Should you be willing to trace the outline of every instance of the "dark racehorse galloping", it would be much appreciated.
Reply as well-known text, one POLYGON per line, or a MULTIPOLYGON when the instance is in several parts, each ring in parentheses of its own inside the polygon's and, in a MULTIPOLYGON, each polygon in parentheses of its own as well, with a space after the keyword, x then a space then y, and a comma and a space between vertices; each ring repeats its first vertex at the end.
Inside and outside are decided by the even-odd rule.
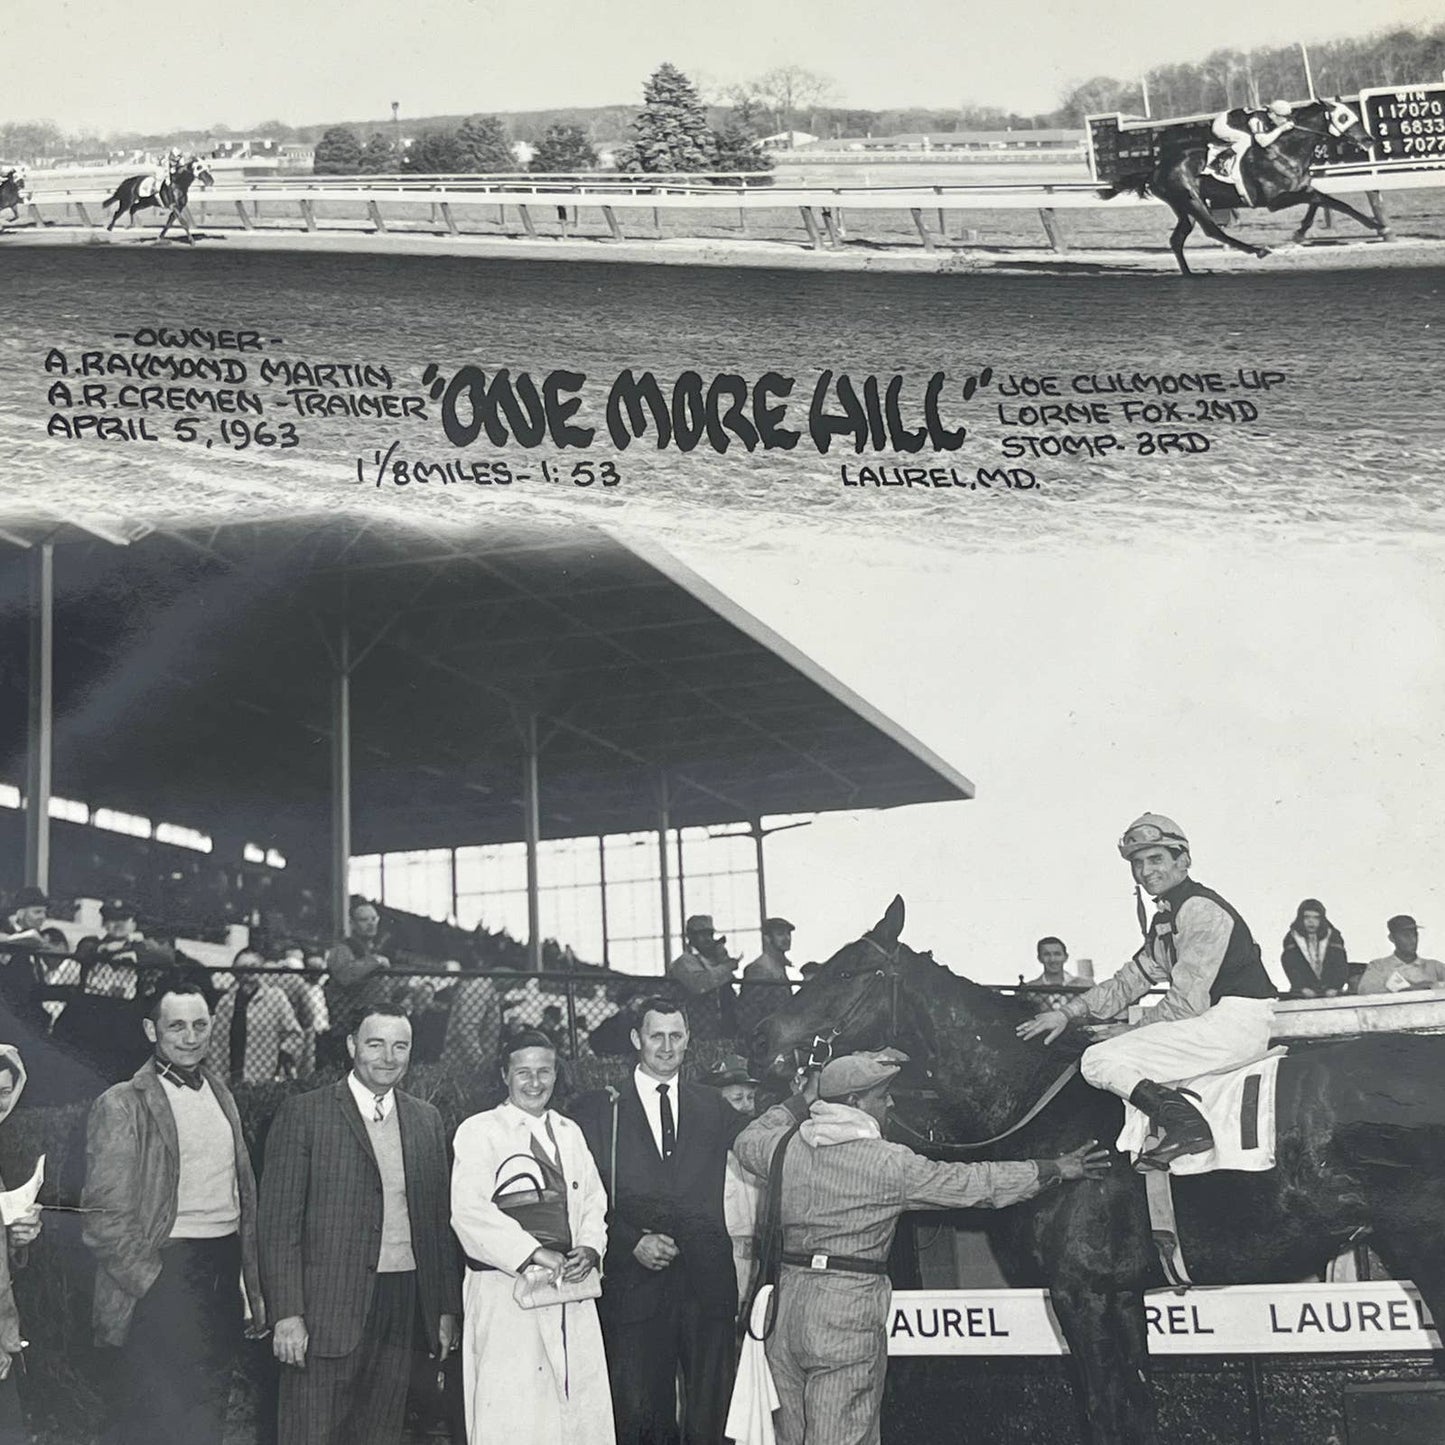
POLYGON ((114 193, 102 203, 103 207, 117 206, 106 230, 111 230, 123 214, 132 226, 136 212, 151 208, 165 208, 170 212, 158 238, 162 239, 173 222, 179 219, 191 245, 194 241, 186 214, 190 187, 197 179, 206 187, 214 181, 211 171, 199 157, 194 156, 157 187, 150 187, 154 176, 142 175, 128 177, 119 183, 114 193))
MULTIPOLYGON (((1376 1034, 1290 1053, 1279 1066, 1277 1167, 1262 1173, 1224 1172, 1176 1179, 1174 1189, 1182 1253, 1195 1281, 1212 1284, 1273 1283, 1317 1273, 1362 1230, 1397 1275, 1413 1279, 1436 1320, 1445 1321, 1445 1139, 1445 1037, 1376 1034)), ((904 904, 896 898, 880 923, 861 939, 842 948, 781 1010, 759 1026, 754 1055, 776 1075, 791 1068, 797 1048, 839 1051, 896 1043, 927 1069, 940 1100, 938 1117, 956 1141, 989 1140, 1023 1119, 1074 1056, 1063 1045, 1018 1040, 1014 1028, 1033 1008, 975 984, 900 943, 904 904)), ((1108 1178, 1066 1185, 1014 1209, 980 1212, 1004 1268, 1015 1287, 1046 1286, 1082 1380, 1083 1404, 1094 1439, 1104 1445, 1157 1445, 1159 1438, 1152 1397, 1142 1292, 1165 1283, 1153 1246, 1143 1178, 1120 1159, 1108 1178)), ((1122 1103, 1073 1077, 1022 1129, 971 1158, 1023 1158, 1055 1156, 1092 1139, 1111 1145, 1121 1126, 1122 1103)), ((910 1130, 896 1136, 930 1153, 910 1130)))
MULTIPOLYGON (((1368 154, 1370 139, 1355 111, 1338 100, 1316 99, 1293 111, 1294 126, 1266 149, 1252 144, 1240 163, 1248 205, 1275 211, 1308 204, 1310 210, 1292 239, 1302 241, 1320 208, 1346 214, 1382 236, 1386 226, 1340 200, 1315 189, 1310 180, 1311 163, 1319 144, 1337 140, 1368 154)), ((1270 253, 1267 247, 1242 242, 1227 234, 1212 217, 1210 210, 1236 210, 1243 202, 1235 186, 1203 172, 1211 149, 1209 140, 1197 137, 1165 140, 1152 172, 1124 178, 1106 194, 1113 196, 1132 189, 1142 196, 1152 194, 1171 208, 1178 220, 1169 240, 1182 274, 1192 274, 1184 256, 1184 244, 1196 224, 1214 239, 1262 258, 1270 253)))

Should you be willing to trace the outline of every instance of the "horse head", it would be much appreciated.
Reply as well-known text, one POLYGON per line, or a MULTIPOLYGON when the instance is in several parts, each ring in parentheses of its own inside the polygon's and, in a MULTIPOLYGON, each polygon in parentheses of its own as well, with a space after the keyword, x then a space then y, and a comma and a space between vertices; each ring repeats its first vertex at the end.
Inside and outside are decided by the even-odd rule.
POLYGON ((760 1023, 751 1043, 754 1063, 774 1079, 791 1074, 797 1066, 810 1060, 816 1065, 837 1053, 888 1043, 898 991, 897 986, 905 908, 902 898, 896 896, 878 923, 859 938, 839 949, 783 1007, 760 1023))
POLYGON ((1373 143, 1357 110, 1338 97, 1318 97, 1296 111, 1294 117, 1296 125, 1307 132, 1339 141, 1363 153, 1368 153, 1373 143))
POLYGON ((945 1131, 943 1138, 980 1139, 1018 1121, 1028 1107, 1065 1068, 1080 1045, 1077 1039, 1054 1049, 1018 1039, 1015 1026, 1033 1011, 1029 1004, 976 983, 900 942, 905 910, 902 898, 895 897, 880 922, 857 940, 844 946, 780 1009, 760 1023, 752 1043, 754 1064, 777 1083, 804 1066, 818 1067, 837 1054, 894 1044, 910 1055, 910 1087, 934 1092, 934 1119, 945 1131))
POLYGON ((189 166, 193 181, 199 180, 204 188, 213 184, 214 176, 206 161, 197 156, 192 158, 189 166))

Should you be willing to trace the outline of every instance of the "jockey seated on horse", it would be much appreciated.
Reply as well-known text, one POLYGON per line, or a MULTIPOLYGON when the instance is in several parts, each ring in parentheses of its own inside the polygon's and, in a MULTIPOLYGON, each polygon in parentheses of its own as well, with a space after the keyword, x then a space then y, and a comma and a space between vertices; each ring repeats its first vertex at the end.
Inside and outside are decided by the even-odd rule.
MULTIPOLYGON (((1174 1157, 1210 1151, 1215 1145, 1208 1122, 1177 1085, 1192 1078, 1252 1062, 1269 1051, 1274 988, 1246 922, 1228 902, 1190 878, 1189 842, 1174 821, 1148 812, 1132 823, 1118 843, 1119 854, 1130 862, 1134 879, 1157 900, 1141 949, 1113 977, 1018 1026, 1019 1037, 1054 1040, 1071 1021, 1114 1019, 1158 984, 1168 984, 1166 996, 1146 1011, 1138 1026, 1114 1025, 1094 1032, 1104 1037, 1083 1052, 1080 1071, 1089 1083, 1128 1100, 1149 1117, 1160 1142, 1138 1159, 1143 1167, 1166 1169, 1174 1157)), ((1143 897, 1139 898, 1140 922, 1144 923, 1143 897)))
POLYGON ((183 167, 183 159, 181 151, 173 146, 153 174, 151 194, 161 199, 165 184, 174 182, 176 176, 183 167))
POLYGON ((1293 124, 1290 106, 1282 101, 1272 101, 1264 110, 1238 106, 1221 112, 1212 122, 1211 135, 1219 143, 1204 170, 1222 181, 1239 185, 1243 158, 1254 144, 1264 148, 1275 143, 1293 124))

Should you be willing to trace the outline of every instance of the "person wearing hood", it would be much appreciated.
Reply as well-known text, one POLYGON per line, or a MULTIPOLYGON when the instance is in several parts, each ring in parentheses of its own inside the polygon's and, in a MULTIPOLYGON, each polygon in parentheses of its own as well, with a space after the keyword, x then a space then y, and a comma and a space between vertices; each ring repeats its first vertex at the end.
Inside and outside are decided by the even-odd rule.
POLYGON ((1349 965, 1345 943, 1342 936, 1330 923, 1323 903, 1315 899, 1305 899, 1300 904, 1295 918, 1283 940, 1281 960, 1292 994, 1302 998, 1335 997, 1346 992, 1349 980, 1349 965))
POLYGON ((1108 1171, 1108 1154, 1092 1142, 1056 1159, 978 1163, 938 1163, 882 1138, 894 1080, 907 1055, 889 1049, 834 1058, 820 1072, 816 1102, 803 1091, 765 1113, 742 1132, 733 1147, 745 1169, 767 1179, 777 1149, 784 1148, 779 1213, 783 1243, 775 1328, 767 1342, 767 1358, 780 1401, 776 1430, 777 1445, 877 1445, 887 1361, 887 1325, 891 1292, 886 1263, 901 1214, 912 1210, 1000 1207, 1025 1201, 1060 1181, 1102 1177, 1108 1171))
MULTIPOLYGON (((15 1360, 24 1346, 12 1284, 12 1252, 27 1245, 40 1234, 40 1208, 34 1205, 28 1213, 9 1226, 0 1245, 0 1445, 29 1445, 31 1438, 24 1426, 15 1380, 15 1360)), ((0 1045, 0 1122, 9 1116, 25 1087, 26 1072, 18 1050, 11 1045, 0 1045)))

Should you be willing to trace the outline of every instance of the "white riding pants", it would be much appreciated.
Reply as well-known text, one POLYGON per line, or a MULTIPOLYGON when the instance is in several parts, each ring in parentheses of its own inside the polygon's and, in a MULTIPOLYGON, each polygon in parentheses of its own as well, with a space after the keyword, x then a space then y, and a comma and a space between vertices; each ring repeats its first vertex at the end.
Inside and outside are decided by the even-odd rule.
POLYGON ((1148 1024, 1089 1047, 1081 1057, 1081 1073, 1089 1084, 1128 1099, 1136 1086, 1146 1080, 1167 1086, 1213 1072, 1243 1065, 1263 1056, 1270 1047, 1273 1000, 1229 996, 1198 1017, 1148 1024))

